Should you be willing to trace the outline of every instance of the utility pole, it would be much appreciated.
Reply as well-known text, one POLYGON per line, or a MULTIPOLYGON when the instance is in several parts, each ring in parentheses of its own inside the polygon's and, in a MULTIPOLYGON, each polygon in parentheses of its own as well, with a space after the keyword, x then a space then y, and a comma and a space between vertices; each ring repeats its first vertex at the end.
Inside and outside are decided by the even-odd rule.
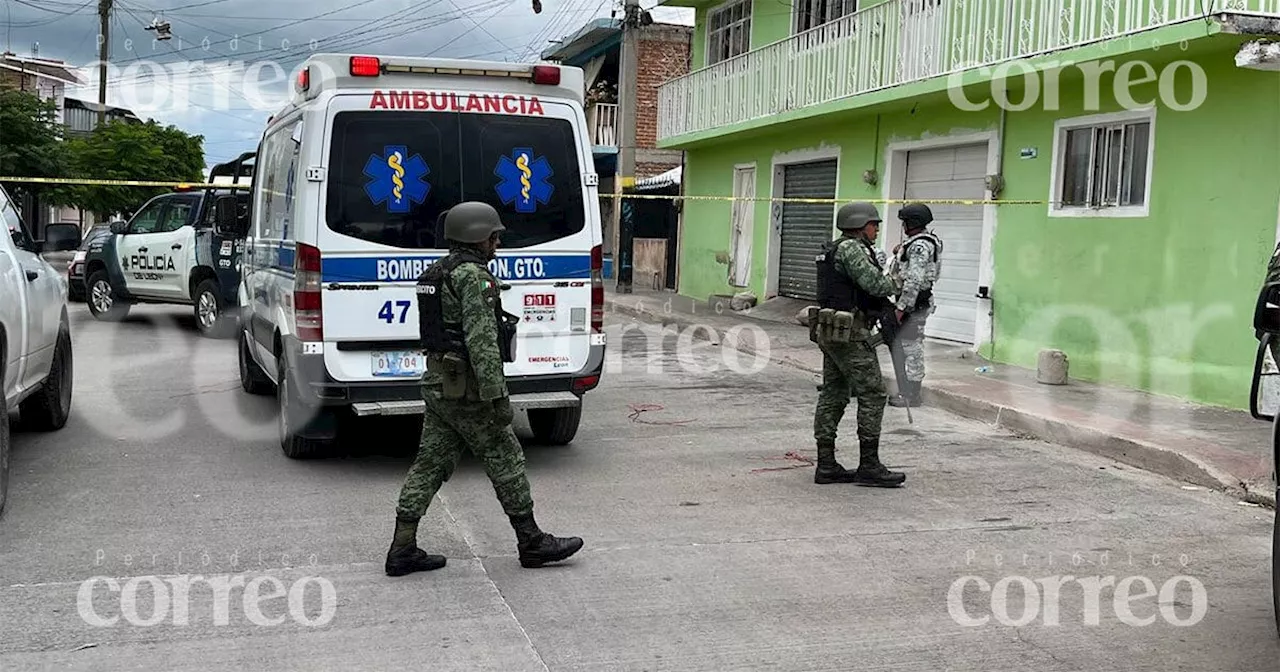
POLYGON ((105 124, 106 113, 107 91, 107 65, 109 50, 109 33, 110 27, 109 23, 113 0, 99 0, 98 12, 100 21, 99 50, 99 93, 98 100, 100 107, 98 114, 98 125, 105 124))
POLYGON ((637 129, 636 107, 638 68, 638 32, 640 28, 640 0, 624 0, 623 37, 620 58, 619 115, 619 159, 615 182, 614 230, 618 232, 618 242, 614 249, 617 257, 617 292, 631 294, 633 273, 633 241, 634 217, 623 218, 621 192, 626 187, 633 186, 635 181, 635 152, 637 129))

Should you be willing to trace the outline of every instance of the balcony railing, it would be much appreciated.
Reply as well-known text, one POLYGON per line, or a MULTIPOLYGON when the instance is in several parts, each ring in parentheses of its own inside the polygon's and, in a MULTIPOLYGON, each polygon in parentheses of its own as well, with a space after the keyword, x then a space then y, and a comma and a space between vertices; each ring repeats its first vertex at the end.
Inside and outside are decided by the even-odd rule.
POLYGON ((1280 16, 1280 0, 890 0, 802 33, 671 80, 659 88, 658 136, 660 140, 758 119, 908 83, 1138 33, 1223 12, 1280 16))
POLYGON ((590 108, 587 113, 592 143, 601 146, 617 146, 617 131, 618 109, 617 104, 605 103, 597 103, 590 108))

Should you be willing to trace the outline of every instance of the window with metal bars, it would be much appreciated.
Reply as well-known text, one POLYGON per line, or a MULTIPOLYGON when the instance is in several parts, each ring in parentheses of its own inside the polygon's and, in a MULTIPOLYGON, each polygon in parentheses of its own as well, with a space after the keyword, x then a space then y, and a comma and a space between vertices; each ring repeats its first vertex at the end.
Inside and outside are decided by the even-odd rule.
POLYGON ((706 64, 709 65, 738 56, 750 50, 750 41, 752 0, 740 0, 722 5, 709 11, 707 18, 707 47, 706 64))
POLYGON ((1061 130, 1059 155, 1057 159, 1059 179, 1055 209, 1066 214, 1075 209, 1101 210, 1130 209, 1145 209, 1148 201, 1148 170, 1152 146, 1151 119, 1143 118, 1067 127, 1061 130))

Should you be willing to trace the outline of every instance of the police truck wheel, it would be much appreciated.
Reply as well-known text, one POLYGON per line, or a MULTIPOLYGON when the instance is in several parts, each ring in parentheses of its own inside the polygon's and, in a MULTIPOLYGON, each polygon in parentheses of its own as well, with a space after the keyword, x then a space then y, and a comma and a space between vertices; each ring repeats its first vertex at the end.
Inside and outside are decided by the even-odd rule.
POLYGON ((572 407, 528 410, 528 417, 531 431, 538 442, 553 445, 565 445, 571 442, 575 436, 580 423, 582 408, 580 404, 572 407))
POLYGON ((72 402, 73 370, 72 344, 68 327, 64 324, 60 330, 49 375, 37 393, 24 400, 19 406, 20 417, 24 427, 37 431, 55 431, 64 427, 69 417, 72 402))
POLYGON ((120 321, 128 314, 130 307, 129 303, 118 298, 105 270, 99 270, 92 274, 87 281, 87 302, 91 313, 96 319, 104 321, 120 321))
POLYGON ((227 315, 225 303, 221 295, 217 282, 211 279, 207 279, 198 284, 193 296, 194 302, 194 310, 197 326, 202 335, 211 338, 224 338, 229 335, 234 322, 231 316, 227 315))
POLYGON ((242 388, 245 392, 254 395, 267 395, 273 391, 273 385, 259 365, 253 360, 248 339, 250 335, 241 329, 238 341, 239 374, 242 388))
POLYGON ((297 399, 284 366, 284 357, 282 353, 278 358, 277 373, 278 371, 277 396, 279 403, 279 431, 282 450, 289 459, 306 459, 318 456, 327 446, 327 442, 303 437, 297 434, 315 412, 323 412, 323 409, 313 409, 310 414, 297 399))
MULTIPOLYGON (((7 498, 9 478, 10 444, 10 439, 7 404, 2 391, 0 391, 0 515, 4 510, 7 498)), ((0 382, 4 377, 4 366, 3 357, 0 357, 0 382)))

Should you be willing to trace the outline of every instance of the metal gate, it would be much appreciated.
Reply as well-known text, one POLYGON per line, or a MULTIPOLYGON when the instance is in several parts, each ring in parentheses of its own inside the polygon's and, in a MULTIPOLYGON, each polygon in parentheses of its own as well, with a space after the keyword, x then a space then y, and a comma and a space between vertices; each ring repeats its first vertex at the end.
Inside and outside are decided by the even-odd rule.
MULTIPOLYGON (((815 257, 821 253, 821 248, 833 238, 834 205, 784 202, 782 206, 778 292, 780 296, 809 300, 817 300, 815 257)), ((783 167, 783 197, 788 198, 811 198, 834 199, 838 173, 836 159, 818 162, 790 165, 783 167)))

